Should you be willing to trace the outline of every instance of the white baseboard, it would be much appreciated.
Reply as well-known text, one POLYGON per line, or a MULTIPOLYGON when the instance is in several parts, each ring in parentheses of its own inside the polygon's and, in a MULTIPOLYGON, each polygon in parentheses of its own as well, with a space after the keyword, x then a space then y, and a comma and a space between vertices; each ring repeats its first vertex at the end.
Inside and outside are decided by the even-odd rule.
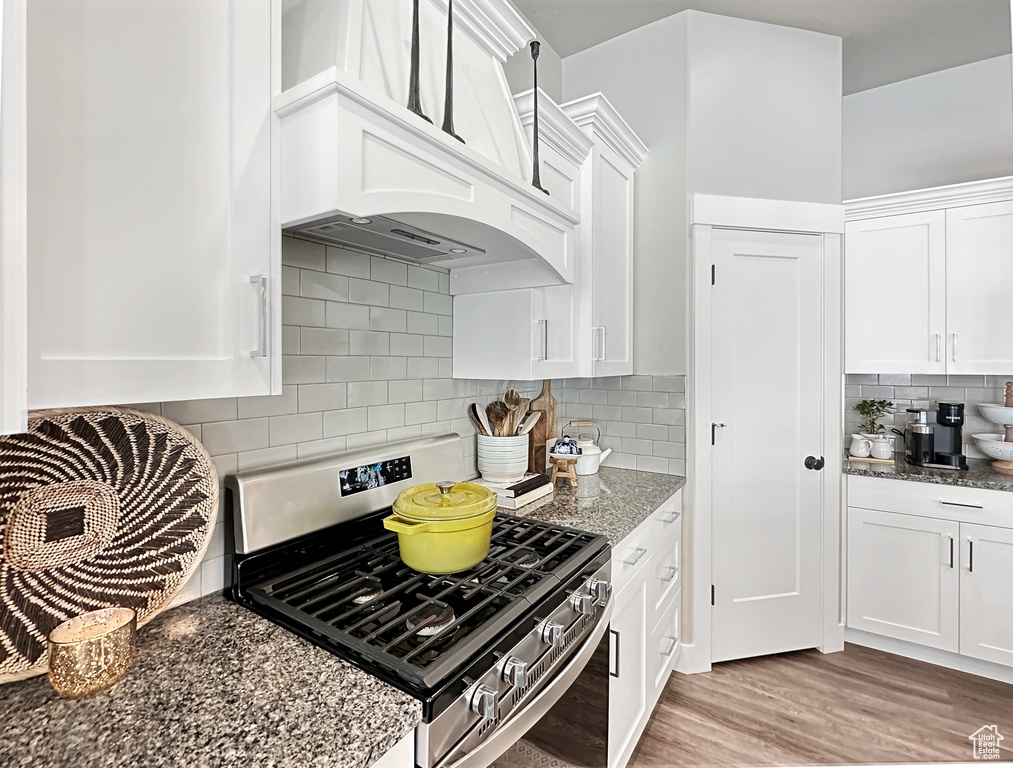
POLYGON ((1013 668, 1002 665, 904 641, 846 627, 844 631, 844 641, 967 673, 1007 683, 1013 684, 1013 668))
POLYGON ((845 628, 843 624, 838 624, 824 635, 823 642, 819 649, 823 653, 830 653, 839 652, 844 650, 845 636, 845 628))
POLYGON ((692 644, 683 644, 681 650, 680 655, 674 667, 674 671, 683 674, 697 674, 711 671, 711 662, 709 654, 703 654, 701 648, 692 644))

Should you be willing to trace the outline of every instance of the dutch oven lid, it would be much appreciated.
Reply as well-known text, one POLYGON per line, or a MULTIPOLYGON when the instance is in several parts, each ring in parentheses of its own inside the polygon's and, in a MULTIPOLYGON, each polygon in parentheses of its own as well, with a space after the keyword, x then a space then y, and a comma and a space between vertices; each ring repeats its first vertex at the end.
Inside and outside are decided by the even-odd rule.
POLYGON ((477 484, 464 482, 456 483, 446 481, 415 486, 402 491, 393 504, 393 512, 409 519, 428 521, 461 520, 486 514, 496 507, 497 495, 489 489, 477 484))

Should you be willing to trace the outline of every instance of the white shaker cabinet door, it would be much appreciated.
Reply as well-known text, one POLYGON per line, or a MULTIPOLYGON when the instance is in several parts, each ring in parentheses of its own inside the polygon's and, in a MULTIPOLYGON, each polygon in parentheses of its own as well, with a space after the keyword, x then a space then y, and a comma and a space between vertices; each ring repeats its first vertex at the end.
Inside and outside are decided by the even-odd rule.
POLYGON ((961 524, 960 621, 960 653, 966 655, 1006 665, 1013 665, 1013 530, 981 525, 961 524))
POLYGON ((946 280, 947 372, 952 373, 983 374, 1007 374, 1013 366, 1013 335, 1007 333, 1010 301, 1009 290, 1013 283, 1013 201, 948 209, 946 213, 946 280))
POLYGON ((136 3, 74 0, 30 3, 28 17, 29 338, 28 393, 31 408, 265 394, 280 390, 280 232, 272 192, 273 118, 270 101, 280 81, 278 48, 280 4, 267 0, 170 0, 136 3))
POLYGON ((848 549, 847 626, 954 652, 958 652, 958 601, 959 597, 958 544, 959 524, 951 521, 848 507, 848 549))
POLYGON ((845 369, 848 373, 945 373, 946 293, 946 215, 942 210, 847 222, 845 232, 845 369))
POLYGON ((608 768, 621 768, 626 765, 646 724, 645 711, 647 704, 647 670, 645 650, 648 638, 647 621, 647 580, 639 574, 615 596, 615 609, 610 623, 611 643, 611 664, 609 684, 608 768))

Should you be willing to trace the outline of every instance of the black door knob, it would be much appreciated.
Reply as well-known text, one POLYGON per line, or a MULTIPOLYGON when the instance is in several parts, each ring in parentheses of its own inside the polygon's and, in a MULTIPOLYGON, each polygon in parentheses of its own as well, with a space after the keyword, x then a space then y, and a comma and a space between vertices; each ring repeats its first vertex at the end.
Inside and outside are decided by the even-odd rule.
POLYGON ((823 469, 825 465, 825 461, 823 457, 817 458, 813 456, 807 456, 804 462, 804 465, 806 469, 818 471, 823 469))

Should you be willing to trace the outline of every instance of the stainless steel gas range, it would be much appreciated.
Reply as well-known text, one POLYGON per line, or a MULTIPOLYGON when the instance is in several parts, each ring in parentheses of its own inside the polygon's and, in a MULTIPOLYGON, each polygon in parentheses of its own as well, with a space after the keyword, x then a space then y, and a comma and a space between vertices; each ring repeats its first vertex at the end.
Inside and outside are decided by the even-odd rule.
POLYGON ((226 478, 227 501, 234 515, 233 599, 421 700, 424 718, 416 733, 416 764, 422 768, 481 768, 490 764, 547 715, 609 639, 605 636, 612 611, 610 546, 603 536, 505 514, 496 514, 489 556, 475 568, 445 577, 414 572, 400 561, 397 536, 383 529, 381 522, 399 492, 416 484, 464 478, 463 443, 458 435, 450 434, 232 475, 226 478))

